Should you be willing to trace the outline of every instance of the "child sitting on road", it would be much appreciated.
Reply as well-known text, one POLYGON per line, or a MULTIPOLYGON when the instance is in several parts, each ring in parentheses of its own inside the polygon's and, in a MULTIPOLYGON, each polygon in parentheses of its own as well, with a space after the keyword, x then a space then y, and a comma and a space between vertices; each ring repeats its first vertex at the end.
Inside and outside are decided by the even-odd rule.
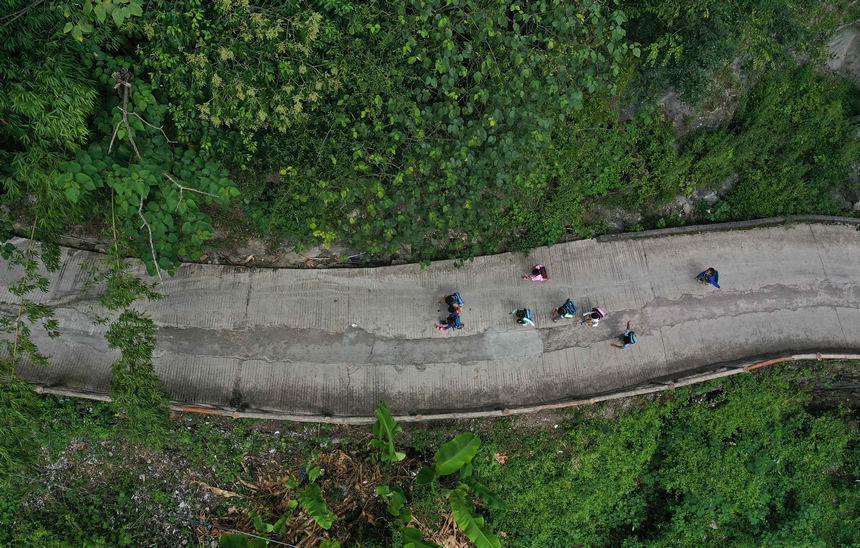
POLYGON ((719 278, 719 273, 714 267, 710 267, 696 276, 697 280, 704 285, 710 283, 718 289, 720 289, 720 285, 718 284, 719 278))
POLYGON ((555 324, 560 318, 565 318, 567 319, 572 318, 576 315, 577 310, 573 302, 569 299, 567 299, 564 304, 553 311, 552 316, 552 320, 555 324))
POLYGON ((584 318, 581 323, 585 324, 587 323, 589 327, 594 327, 598 326, 600 319, 605 318, 605 314, 603 310, 597 307, 594 307, 591 312, 584 314, 583 317, 584 318))
POLYGON ((515 309, 508 315, 514 315, 518 324, 523 325, 529 325, 536 329, 534 321, 534 315, 531 309, 515 309))
POLYGON ((524 274, 522 278, 523 280, 534 281, 550 281, 546 267, 539 264, 534 266, 530 274, 524 274))
POLYGON ((459 312, 451 312, 445 320, 443 320, 438 324, 433 325, 435 328, 441 331, 445 331, 449 329, 462 329, 464 326, 460 319, 459 312))

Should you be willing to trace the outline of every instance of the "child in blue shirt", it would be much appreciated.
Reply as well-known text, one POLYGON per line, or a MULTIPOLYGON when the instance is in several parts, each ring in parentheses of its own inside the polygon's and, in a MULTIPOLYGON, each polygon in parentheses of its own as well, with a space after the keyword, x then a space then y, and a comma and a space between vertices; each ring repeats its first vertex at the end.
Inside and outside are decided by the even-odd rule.
POLYGON ((720 289, 720 285, 718 284, 719 278, 719 274, 717 270, 712 267, 707 268, 707 269, 696 276, 696 279, 700 281, 700 283, 705 284, 710 283, 718 289, 720 289))

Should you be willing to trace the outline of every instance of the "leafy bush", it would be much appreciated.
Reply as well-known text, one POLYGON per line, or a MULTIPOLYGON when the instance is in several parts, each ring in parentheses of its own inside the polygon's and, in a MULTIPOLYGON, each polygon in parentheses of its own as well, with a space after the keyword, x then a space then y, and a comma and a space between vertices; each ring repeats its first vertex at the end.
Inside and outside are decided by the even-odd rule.
POLYGON ((494 512, 492 526, 507 533, 506 546, 612 546, 743 545, 838 545, 856 541, 860 497, 852 486, 859 461, 857 429, 834 415, 814 416, 804 407, 808 397, 790 382, 789 375, 771 374, 758 379, 747 375, 675 391, 669 397, 610 419, 577 417, 569 426, 565 436, 515 436, 503 430, 489 440, 485 454, 490 463, 479 476, 507 502, 510 510, 494 512), (492 455, 506 455, 503 465, 492 455))
POLYGON ((716 131, 705 130, 691 138, 685 146, 686 163, 691 166, 689 177, 701 185, 715 187, 735 173, 740 180, 714 214, 716 220, 737 219, 808 213, 838 214, 841 209, 831 192, 844 186, 853 163, 860 154, 860 145, 850 121, 857 112, 857 90, 846 80, 818 73, 811 65, 770 72, 747 94, 730 122, 716 131))
POLYGON ((647 44, 645 62, 639 68, 647 90, 661 92, 666 88, 674 88, 689 104, 700 105, 712 95, 717 82, 717 74, 735 61, 752 72, 777 67, 794 56, 806 56, 818 59, 825 57, 824 44, 840 25, 854 21, 860 13, 860 8, 844 3, 836 8, 831 2, 815 1, 796 3, 774 0, 698 0, 678 3, 659 0, 646 0, 631 11, 632 20, 629 29, 632 39, 647 44))
POLYGON ((624 12, 596 2, 515 5, 405 1, 368 4, 325 13, 298 4, 259 10, 244 2, 225 2, 181 11, 156 2, 138 23, 143 38, 137 48, 185 140, 202 132, 203 146, 222 146, 207 136, 212 127, 239 133, 245 159, 260 150, 253 168, 261 179, 266 171, 277 173, 248 203, 259 225, 299 242, 342 240, 367 252, 394 251, 402 244, 411 244, 418 259, 432 257, 440 247, 458 256, 497 249, 497 229, 490 213, 508 204, 519 180, 540 169, 539 161, 556 121, 576 114, 588 94, 616 92, 616 77, 639 49, 625 40, 624 12))

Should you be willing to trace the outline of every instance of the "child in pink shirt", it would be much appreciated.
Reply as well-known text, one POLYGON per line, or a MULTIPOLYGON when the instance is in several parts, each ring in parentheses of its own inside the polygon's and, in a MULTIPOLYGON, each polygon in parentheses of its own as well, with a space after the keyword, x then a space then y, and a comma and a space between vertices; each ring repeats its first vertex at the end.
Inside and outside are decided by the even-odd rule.
POLYGON ((524 274, 522 278, 523 280, 534 281, 550 281, 550 278, 548 277, 547 268, 539 264, 534 266, 530 274, 524 274))

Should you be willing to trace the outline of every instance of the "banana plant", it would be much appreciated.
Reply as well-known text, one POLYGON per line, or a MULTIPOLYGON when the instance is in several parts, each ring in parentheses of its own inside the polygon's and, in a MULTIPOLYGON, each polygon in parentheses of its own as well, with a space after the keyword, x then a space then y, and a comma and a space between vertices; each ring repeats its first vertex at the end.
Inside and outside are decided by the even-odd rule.
MULTIPOLYGON (((456 522, 470 540, 479 548, 500 548, 501 544, 499 537, 489 531, 485 525, 483 517, 476 510, 473 498, 479 498, 492 508, 499 509, 504 508, 504 503, 495 493, 472 477, 473 466, 472 462, 480 446, 480 439, 472 433, 462 433, 444 445, 436 452, 433 465, 422 469, 415 480, 419 484, 428 484, 443 477, 458 474, 458 480, 455 487, 447 490, 447 496, 456 522)), ((416 548, 423 546, 415 543, 416 548)))
MULTIPOLYGON (((331 511, 322 496, 321 489, 315 482, 322 475, 322 470, 317 466, 308 464, 305 468, 307 475, 307 485, 300 488, 298 478, 290 477, 284 482, 285 486, 296 491, 296 499, 289 500, 288 506, 291 511, 295 510, 298 506, 307 511, 317 524, 327 531, 338 517, 331 511)), ((231 534, 225 533, 220 536, 220 547, 225 548, 264 548, 270 544, 264 536, 253 536, 242 534, 231 534)), ((282 533, 286 529, 286 525, 292 514, 287 513, 274 523, 267 523, 261 514, 251 513, 255 528, 261 535, 282 533)), ((340 548, 340 544, 333 540, 327 540, 320 544, 321 548, 340 548)))
POLYGON ((377 419, 373 426, 373 431, 374 437, 371 442, 372 446, 380 452, 380 461, 386 463, 393 463, 403 460, 406 456, 405 452, 396 451, 394 440, 395 436, 402 431, 401 427, 389 412, 385 403, 381 401, 376 408, 375 415, 377 419))
MULTIPOLYGON (((459 473, 459 481, 455 487, 446 491, 457 524, 478 548, 500 548, 500 539, 485 528, 483 516, 477 513, 472 498, 476 496, 492 508, 503 508, 504 504, 490 489, 471 477, 473 467, 472 462, 482 442, 473 434, 464 432, 442 446, 435 455, 433 466, 422 468, 415 481, 419 484, 427 484, 442 477, 459 473)), ((412 519, 412 512, 406 506, 407 496, 399 485, 383 485, 376 488, 377 494, 387 502, 387 510, 400 526, 400 532, 405 548, 431 548, 437 545, 425 541, 419 530, 407 526, 412 519)), ((395 450, 394 438, 401 428, 383 403, 379 403, 375 413, 377 419, 373 427, 374 438, 371 443, 380 453, 380 461, 391 463, 404 459, 406 454, 395 450)))

